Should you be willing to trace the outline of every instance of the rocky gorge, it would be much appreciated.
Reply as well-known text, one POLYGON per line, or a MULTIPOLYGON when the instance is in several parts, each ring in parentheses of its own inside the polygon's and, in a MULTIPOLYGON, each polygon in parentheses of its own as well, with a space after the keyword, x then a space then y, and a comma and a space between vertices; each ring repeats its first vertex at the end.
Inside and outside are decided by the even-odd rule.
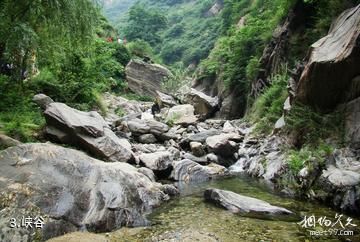
MULTIPOLYGON (((174 76, 166 67, 138 59, 130 60, 125 69, 129 89, 136 94, 151 96, 154 102, 134 101, 107 92, 102 95, 107 111, 105 116, 96 111, 81 111, 64 103, 55 101, 45 94, 38 94, 32 97, 47 122, 41 133, 45 142, 23 143, 0 133, 0 146, 4 148, 0 153, 0 241, 80 241, 83 235, 78 232, 91 232, 86 240, 103 241, 167 241, 244 241, 250 237, 255 240, 262 239, 284 239, 290 242, 297 233, 303 242, 309 238, 296 224, 311 214, 332 216, 339 213, 353 217, 356 224, 360 215, 360 109, 359 75, 360 4, 342 13, 334 22, 327 36, 313 44, 303 65, 299 65, 287 82, 288 96, 283 106, 282 115, 267 134, 257 132, 257 124, 245 119, 233 118, 245 109, 237 101, 237 90, 225 91, 215 88, 222 85, 220 80, 194 80, 191 86, 185 86, 173 93, 163 90, 162 82, 174 76), (320 155, 312 154, 301 160, 299 167, 293 168, 289 161, 292 155, 289 150, 303 141, 297 139, 300 134, 286 129, 286 118, 298 102, 311 106, 323 113, 335 109, 344 113, 344 144, 320 155), (8 226, 14 217, 19 222, 22 217, 43 218, 43 227, 40 231, 34 227, 8 226), (244 234, 229 235, 218 231, 223 230, 229 225, 228 233, 243 229, 244 234), (251 237, 251 227, 256 227, 259 237, 251 237), (261 224, 266 224, 266 231, 261 231, 261 224), (277 230, 281 231, 281 237, 276 237, 277 230), (218 233, 208 232, 215 227, 218 233), (294 229, 286 235, 287 229, 294 229)), ((252 84, 255 96, 259 94, 270 71, 252 84)), ((355 241, 359 239, 358 229, 354 228, 356 236, 341 237, 342 241, 355 241)), ((262 64, 270 66, 273 59, 264 58, 271 52, 268 48, 264 53, 262 64)), ((210 13, 216 14, 222 4, 220 0, 210 13)), ((272 36, 275 43, 279 39, 284 43, 280 36, 272 36)), ((335 143, 336 139, 329 138, 325 143, 335 143)), ((278 50, 279 44, 271 55, 275 58, 278 50)), ((336 235, 331 241, 338 241, 336 235)))

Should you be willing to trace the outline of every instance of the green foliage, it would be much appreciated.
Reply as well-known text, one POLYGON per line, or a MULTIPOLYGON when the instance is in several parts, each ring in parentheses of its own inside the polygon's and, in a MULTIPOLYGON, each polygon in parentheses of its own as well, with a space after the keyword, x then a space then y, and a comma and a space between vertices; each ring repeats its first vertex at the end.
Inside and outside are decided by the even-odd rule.
POLYGON ((141 58, 147 57, 154 58, 154 55, 152 47, 147 42, 143 40, 138 39, 134 41, 127 44, 127 47, 131 54, 131 55, 140 57, 141 58))
POLYGON ((186 74, 182 65, 181 64, 174 68, 173 67, 172 72, 173 76, 170 77, 162 83, 162 89, 169 93, 174 93, 179 90, 179 88, 183 86, 188 84, 190 86, 189 80, 187 79, 186 74))
POLYGON ((257 98, 250 110, 248 114, 248 118, 253 122, 257 122, 256 131, 263 133, 269 133, 273 128, 276 121, 281 117, 283 110, 283 105, 287 96, 287 91, 286 87, 287 85, 287 81, 289 77, 287 73, 286 67, 281 74, 276 75, 271 78, 271 86, 265 89, 263 93, 257 98))
POLYGON ((330 137, 339 137, 341 138, 340 142, 343 142, 342 138, 344 137, 344 115, 342 111, 337 111, 327 114, 322 114, 315 111, 310 107, 299 103, 296 103, 292 108, 290 112, 286 117, 287 128, 289 131, 296 132, 297 140, 297 146, 301 147, 304 144, 318 144, 323 140, 330 137))
POLYGON ((125 115, 126 113, 122 107, 119 107, 115 109, 115 114, 119 116, 120 117, 126 116, 125 115))
POLYGON ((289 150, 288 155, 287 162, 291 172, 295 175, 297 175, 301 169, 307 166, 307 167, 311 169, 314 164, 314 162, 316 162, 320 165, 324 163, 325 159, 332 154, 333 150, 333 147, 324 143, 321 143, 317 146, 306 146, 299 150, 289 150))
POLYGON ((13 64, 13 70, 12 75, 18 80, 23 79, 23 73, 26 71, 32 72, 31 65, 36 57, 39 59, 45 58, 49 60, 56 56, 63 55, 64 49, 69 48, 80 48, 85 46, 93 35, 96 27, 99 15, 96 7, 92 1, 88 0, 70 1, 62 0, 52 1, 54 0, 36 1, 25 0, 20 3, 16 1, 6 0, 0 2, 0 61, 13 64))
POLYGON ((128 13, 119 21, 118 26, 120 33, 132 41, 136 39, 140 39, 147 42, 151 45, 155 52, 162 60, 166 64, 171 65, 178 62, 182 62, 186 66, 193 63, 199 63, 201 59, 206 58, 213 47, 214 43, 221 32, 222 26, 222 20, 220 16, 207 16, 207 12, 215 2, 214 0, 198 1, 192 1, 174 0, 166 1, 140 0, 139 3, 134 5, 128 13), (166 19, 166 25, 158 13, 166 13, 166 15, 160 15, 166 19))
POLYGON ((31 92, 24 87, 13 83, 12 79, 6 76, 0 75, 0 84, 1 88, 0 97, 0 130, 6 134, 19 140, 25 142, 34 141, 36 132, 40 130, 44 124, 44 120, 40 112, 36 109, 34 104, 31 101, 31 92))
POLYGON ((129 12, 129 16, 127 25, 124 30, 124 33, 128 40, 132 41, 138 39, 144 40, 152 45, 157 44, 155 43, 161 42, 161 38, 158 34, 159 31, 165 28, 167 24, 167 20, 165 16, 158 10, 154 8, 147 8, 142 4, 138 2, 130 8, 129 12))

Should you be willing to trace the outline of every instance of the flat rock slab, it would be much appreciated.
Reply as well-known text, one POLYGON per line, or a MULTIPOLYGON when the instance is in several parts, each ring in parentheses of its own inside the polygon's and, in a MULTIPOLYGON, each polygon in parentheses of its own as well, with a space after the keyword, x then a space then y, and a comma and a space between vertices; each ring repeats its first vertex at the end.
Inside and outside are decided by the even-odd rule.
POLYGON ((264 201, 254 198, 246 196, 241 195, 234 192, 211 188, 204 191, 204 196, 205 200, 209 202, 213 203, 228 210, 233 213, 242 215, 246 216, 262 218, 270 218, 275 217, 281 215, 292 215, 293 213, 285 208, 274 206, 264 201))

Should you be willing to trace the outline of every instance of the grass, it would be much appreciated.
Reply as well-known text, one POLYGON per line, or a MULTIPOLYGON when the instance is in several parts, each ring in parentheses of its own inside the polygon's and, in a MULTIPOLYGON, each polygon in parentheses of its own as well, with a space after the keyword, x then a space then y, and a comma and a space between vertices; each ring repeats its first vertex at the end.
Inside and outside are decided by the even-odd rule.
POLYGON ((27 107, 20 110, 0 112, 0 124, 1 122, 0 130, 7 135, 16 139, 23 142, 33 142, 37 140, 36 136, 40 130, 44 127, 45 123, 44 119, 41 115, 40 111, 34 107, 32 108, 27 107))
POLYGON ((257 123, 255 130, 255 132, 269 134, 273 128, 276 121, 281 117, 283 110, 283 105, 285 101, 288 94, 286 87, 288 78, 287 69, 285 68, 281 73, 273 76, 272 79, 271 86, 265 89, 263 93, 256 99, 247 115, 247 119, 252 122, 257 123))
POLYGON ((335 111, 331 113, 324 114, 317 112, 310 107, 299 103, 295 103, 289 113, 285 118, 286 124, 286 130, 294 133, 297 138, 295 146, 300 147, 307 144, 312 145, 317 145, 327 138, 333 138, 340 144, 344 143, 344 113, 341 111, 335 111))
POLYGON ((306 146, 299 150, 290 150, 288 153, 287 163, 291 172, 295 175, 297 175, 302 168, 307 167, 310 169, 313 169, 314 162, 315 163, 322 165, 325 161, 327 157, 331 155, 334 149, 333 147, 329 145, 322 142, 317 146, 306 146))

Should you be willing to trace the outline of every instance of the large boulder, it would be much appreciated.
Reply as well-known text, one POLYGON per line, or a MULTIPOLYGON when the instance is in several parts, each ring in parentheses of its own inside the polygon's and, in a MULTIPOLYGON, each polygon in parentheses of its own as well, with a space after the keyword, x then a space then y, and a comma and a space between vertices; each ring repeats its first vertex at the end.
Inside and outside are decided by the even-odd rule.
POLYGON ((55 102, 48 105, 44 113, 47 125, 46 130, 47 135, 54 140, 61 143, 65 143, 77 146, 89 152, 97 157, 106 159, 112 161, 121 161, 125 162, 133 159, 133 154, 131 150, 131 144, 126 139, 117 137, 99 114, 95 112, 83 112, 72 108, 62 103, 55 103, 55 102))
POLYGON ((210 189, 205 190, 204 194, 205 200, 215 204, 228 210, 233 213, 238 214, 245 216, 249 216, 270 218, 274 216, 281 215, 288 215, 292 214, 292 212, 284 208, 272 205, 267 202, 254 198, 245 196, 229 191, 222 190, 218 189, 214 189, 210 188, 210 189))
POLYGON ((156 91, 156 103, 161 107, 170 107, 174 106, 178 104, 174 97, 170 95, 163 93, 159 91, 156 91))
POLYGON ((222 166, 212 163, 207 166, 203 166, 193 161, 188 159, 183 159, 185 160, 177 161, 173 162, 173 170, 170 177, 177 181, 182 181, 190 183, 193 182, 200 182, 210 180, 210 179, 225 176, 229 173, 226 168, 222 166))
POLYGON ((44 94, 38 94, 33 97, 33 102, 34 102, 44 110, 46 109, 48 105, 54 102, 51 98, 44 94))
POLYGON ((125 69, 126 79, 128 82, 128 87, 134 92, 140 95, 156 97, 156 91, 161 90, 163 81, 172 76, 171 72, 166 68, 160 65, 147 63, 140 60, 131 60, 125 69))
POLYGON ((85 112, 74 109, 62 103, 50 103, 44 112, 44 114, 47 124, 56 127, 61 130, 76 133, 87 135, 94 137, 100 137, 104 135, 104 129, 107 125, 101 116, 94 112, 85 112))
POLYGON ((90 157, 79 151, 50 144, 38 144, 26 144, 10 148, 0 153, 0 191, 0 227, 1 241, 32 241, 35 236, 44 240, 70 232, 84 229, 94 232, 106 232, 125 226, 143 226, 148 223, 143 215, 169 198, 162 190, 162 185, 151 181, 148 177, 140 172, 134 167, 126 163, 107 163, 90 157), (11 218, 16 218, 19 225, 21 216, 30 217, 43 216, 45 224, 42 230, 28 229, 23 227, 15 228, 9 228, 9 222, 11 218))
POLYGON ((162 137, 162 134, 167 133, 169 130, 169 126, 163 123, 159 122, 155 120, 148 119, 146 120, 137 119, 133 119, 128 121, 127 122, 127 126, 130 131, 136 136, 140 136, 144 134, 152 134, 156 136, 157 137, 162 137))
POLYGON ((232 157, 237 150, 238 149, 238 145, 239 144, 235 143, 241 141, 243 137, 238 134, 234 133, 230 133, 226 134, 223 133, 221 134, 209 137, 206 140, 206 144, 209 150, 214 153, 223 157, 232 157))
POLYGON ((360 70, 359 66, 360 60, 360 4, 358 6, 345 11, 336 19, 331 28, 328 35, 319 40, 311 46, 307 63, 298 83, 296 95, 297 100, 321 109, 325 111, 333 108, 345 99, 348 92, 351 92, 350 87, 351 82, 355 77, 360 75, 360 70))
POLYGON ((348 148, 341 149, 336 149, 330 157, 325 168, 322 172, 320 176, 316 181, 314 188, 316 197, 321 200, 328 203, 332 206, 342 210, 344 212, 360 215, 360 154, 355 151, 348 148))
POLYGON ((169 169, 172 165, 172 161, 171 157, 172 157, 171 153, 167 151, 160 151, 158 152, 141 154, 139 158, 142 164, 146 167, 154 171, 161 171, 169 169))
POLYGON ((0 150, 3 149, 13 146, 20 145, 21 143, 21 142, 10 137, 1 133, 0 134, 0 150))
POLYGON ((218 97, 211 97, 205 94, 204 93, 192 88, 190 92, 187 95, 187 103, 191 104, 194 106, 195 110, 195 114, 200 114, 203 118, 207 118, 213 115, 218 110, 218 106, 219 102, 218 101, 218 97))
POLYGON ((183 105, 178 105, 171 108, 169 110, 167 114, 166 121, 175 124, 184 125, 188 125, 195 124, 198 120, 196 116, 194 115, 194 111, 195 111, 193 106, 189 104, 185 104, 183 105))

